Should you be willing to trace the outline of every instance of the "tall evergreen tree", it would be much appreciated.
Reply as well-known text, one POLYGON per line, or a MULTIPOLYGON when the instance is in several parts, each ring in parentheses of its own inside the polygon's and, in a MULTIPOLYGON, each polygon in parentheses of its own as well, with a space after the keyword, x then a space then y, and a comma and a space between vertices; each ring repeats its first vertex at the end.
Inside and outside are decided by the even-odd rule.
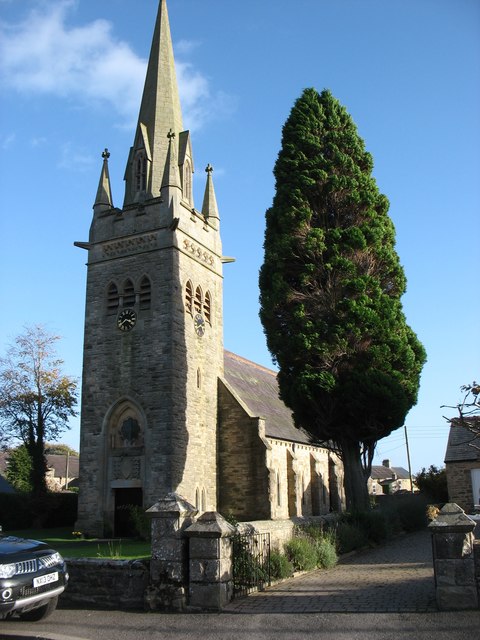
POLYGON ((260 315, 266 335, 268 347, 279 367, 279 383, 281 398, 292 409, 295 423, 310 432, 315 439, 331 442, 342 456, 345 470, 345 489, 348 508, 368 508, 367 482, 377 441, 402 425, 406 414, 416 401, 421 370, 426 358, 423 347, 405 320, 400 299, 405 290, 406 280, 395 249, 395 229, 388 215, 389 200, 380 193, 372 174, 373 162, 349 114, 329 92, 307 89, 296 102, 283 128, 282 146, 275 165, 276 191, 272 207, 266 212, 265 255, 260 274, 260 315))

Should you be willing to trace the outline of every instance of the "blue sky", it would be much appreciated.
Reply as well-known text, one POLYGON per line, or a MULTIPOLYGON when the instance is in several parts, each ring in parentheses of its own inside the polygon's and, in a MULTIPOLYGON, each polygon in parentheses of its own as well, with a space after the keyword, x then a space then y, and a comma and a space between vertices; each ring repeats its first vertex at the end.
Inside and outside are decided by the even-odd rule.
MULTIPOLYGON (((406 419, 413 473, 430 464, 443 465, 448 429, 441 404, 454 404, 461 398, 460 385, 479 378, 479 301, 480 117, 480 3, 476 0, 255 0, 168 0, 185 127, 192 129, 197 209, 201 207, 205 166, 211 162, 221 218, 224 254, 237 258, 224 269, 225 348, 267 366, 272 366, 258 315, 258 271, 263 259, 264 214, 274 195, 272 169, 280 147, 281 130, 294 102, 305 87, 329 88, 351 114, 375 162, 374 174, 381 191, 390 199, 390 213, 397 231, 397 250, 406 273, 409 288, 403 300, 407 320, 425 346, 428 356, 422 377, 418 403, 406 419)), ((58 348, 68 374, 81 377, 86 254, 72 242, 86 240, 101 167, 101 151, 109 147, 114 204, 120 207, 123 200, 123 173, 134 132, 158 0, 0 0, 0 69, 1 297, 3 304, 0 339, 0 354, 25 325, 40 323, 63 338, 58 348)), ((403 429, 378 444, 375 464, 388 457, 395 466, 407 466, 403 429)), ((61 440, 78 448, 77 419, 61 440)))

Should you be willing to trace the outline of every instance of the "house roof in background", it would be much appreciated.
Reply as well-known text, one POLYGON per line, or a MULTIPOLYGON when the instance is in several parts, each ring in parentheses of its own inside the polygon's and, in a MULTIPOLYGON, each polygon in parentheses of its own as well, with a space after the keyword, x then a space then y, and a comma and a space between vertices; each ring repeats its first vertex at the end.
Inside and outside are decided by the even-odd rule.
POLYGON ((379 481, 383 480, 392 479, 395 477, 395 479, 409 479, 410 477, 408 471, 402 467, 389 467, 381 465, 374 465, 371 469, 371 478, 379 481))
MULTIPOLYGON (((54 469, 54 477, 65 477, 67 461, 67 456, 63 454, 47 454, 46 457, 48 468, 54 469)), ((68 456, 68 474, 71 479, 79 476, 79 460, 78 456, 68 456)), ((0 452, 0 475, 4 476, 6 471, 8 458, 8 451, 6 452, 0 452)))

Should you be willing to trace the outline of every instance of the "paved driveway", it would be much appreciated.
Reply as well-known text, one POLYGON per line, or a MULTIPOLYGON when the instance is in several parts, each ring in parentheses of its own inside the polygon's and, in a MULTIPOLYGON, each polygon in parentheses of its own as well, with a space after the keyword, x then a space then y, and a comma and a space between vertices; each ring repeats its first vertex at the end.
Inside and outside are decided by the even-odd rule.
POLYGON ((400 537, 379 548, 362 551, 343 559, 334 569, 320 570, 287 580, 264 591, 234 600, 227 608, 228 612, 249 613, 372 612, 432 612, 436 610, 430 533, 425 531, 400 537))

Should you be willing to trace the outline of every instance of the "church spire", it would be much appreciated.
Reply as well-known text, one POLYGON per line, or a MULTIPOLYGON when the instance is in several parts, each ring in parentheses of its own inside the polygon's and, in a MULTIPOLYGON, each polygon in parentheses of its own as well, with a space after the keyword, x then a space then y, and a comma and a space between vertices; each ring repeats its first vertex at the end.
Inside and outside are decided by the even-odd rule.
POLYGON ((159 197, 169 146, 168 132, 172 129, 178 137, 183 128, 181 110, 176 77, 173 52, 166 0, 160 0, 147 71, 134 143, 131 149, 125 175, 126 187, 124 204, 127 205, 139 200, 140 193, 144 193, 146 199, 159 197))
POLYGON ((108 210, 113 208, 113 204, 108 165, 108 158, 111 156, 107 148, 102 154, 103 164, 98 187, 94 207, 95 212, 108 210))
POLYGON ((212 176, 213 168, 209 163, 205 170, 207 174, 207 179, 203 203, 202 206, 202 215, 211 223, 214 228, 218 230, 219 226, 219 214, 216 199, 212 176))

